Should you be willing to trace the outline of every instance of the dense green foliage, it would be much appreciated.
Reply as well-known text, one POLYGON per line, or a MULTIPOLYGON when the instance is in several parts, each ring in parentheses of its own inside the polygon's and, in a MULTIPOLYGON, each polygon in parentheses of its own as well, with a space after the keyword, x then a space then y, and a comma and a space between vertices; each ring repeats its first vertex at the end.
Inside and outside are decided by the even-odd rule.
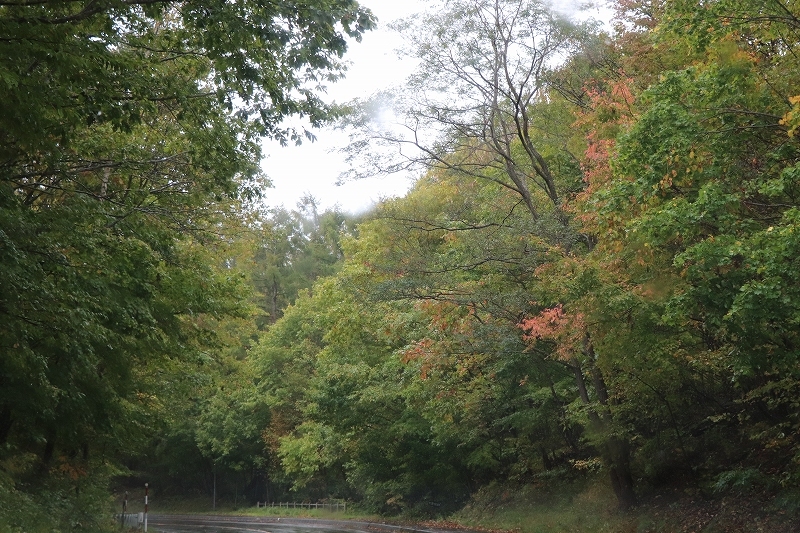
POLYGON ((386 143, 419 148, 411 163, 427 163, 428 172, 406 197, 382 204, 346 243, 342 270, 303 296, 262 338, 251 357, 261 397, 280 420, 269 432, 281 473, 303 497, 351 496, 383 512, 405 511, 426 514, 458 504, 467 494, 498 479, 522 483, 604 472, 621 506, 626 507, 655 492, 688 486, 709 494, 759 489, 785 502, 796 499, 797 461, 797 230, 796 59, 790 51, 796 44, 797 19, 793 3, 694 2, 619 2, 616 34, 598 37, 545 16, 535 2, 446 2, 446 10, 405 26, 424 66, 411 82, 417 93, 449 84, 463 98, 458 105, 427 97, 406 101, 416 138, 368 130, 386 143), (550 49, 517 42, 527 34, 512 25, 528 16, 550 49), (539 56, 526 63, 518 55, 567 50, 571 55, 557 69, 539 56), (428 146, 420 128, 427 122, 441 136, 428 146))
POLYGON ((293 481, 280 474, 272 431, 279 427, 284 416, 298 409, 295 395, 273 404, 269 389, 278 397, 282 394, 268 387, 287 388, 286 378, 298 388, 302 382, 287 377, 294 367, 301 374, 295 379, 306 379, 302 350, 294 350, 290 340, 276 353, 269 376, 262 376, 251 364, 253 349, 261 331, 284 328, 287 320, 280 320, 287 302, 293 302, 321 276, 332 274, 342 253, 338 239, 352 232, 350 217, 334 210, 317 213, 313 198, 307 198, 297 210, 275 209, 260 215, 249 230, 237 235, 237 245, 228 249, 227 262, 248 279, 253 313, 238 319, 227 318, 209 324, 217 336, 217 357, 206 362, 189 396, 173 404, 169 421, 149 446, 146 454, 138 453, 127 463, 136 479, 156 479, 162 497, 193 496, 212 493, 215 485, 221 498, 248 501, 269 499, 292 485, 293 481))
MULTIPOLYGON (((372 20, 352 2, 255 3, 49 3, 0 7, 4 54, 0 74, 10 98, 1 102, 0 277, 0 519, 14 527, 52 527, 35 510, 52 499, 62 529, 85 527, 89 514, 67 516, 123 472, 134 482, 150 481, 163 494, 217 495, 227 501, 349 499, 372 511, 427 516, 448 513, 475 496, 504 499, 498 481, 546 491, 551 483, 594 488, 601 478, 622 509, 668 492, 745 502, 756 492, 760 503, 788 513, 800 508, 799 352, 800 112, 799 7, 794 0, 618 1, 614 32, 600 35, 591 24, 572 24, 534 0, 453 0, 398 27, 410 35, 409 51, 422 62, 397 113, 410 137, 368 127, 353 146, 363 152, 378 138, 412 159, 402 162, 366 155, 366 162, 390 169, 423 164, 425 173, 405 197, 385 202, 358 222, 336 211, 320 213, 310 196, 295 209, 244 215, 258 188, 256 136, 269 135, 288 141, 304 134, 281 129, 280 116, 302 113, 316 123, 330 111, 306 89, 338 75, 344 34, 359 35, 372 20), (43 100, 32 87, 54 86, 52 98, 43 100)), ((366 126, 364 112, 349 122, 366 126)), ((521 490, 520 497, 550 502, 521 490)))
POLYGON ((222 318, 249 315, 246 278, 225 261, 243 202, 254 200, 261 189, 259 137, 298 141, 304 134, 282 126, 284 116, 303 115, 315 126, 331 114, 316 94, 320 83, 340 75, 347 36, 358 38, 373 22, 370 14, 351 0, 277 2, 92 1, 0 2, 0 392, 0 530, 69 530, 104 520, 106 499, 98 496, 124 456, 143 449, 155 428, 180 424, 172 409, 194 399, 223 353, 222 318), (36 505, 51 505, 50 513, 38 512, 36 505))

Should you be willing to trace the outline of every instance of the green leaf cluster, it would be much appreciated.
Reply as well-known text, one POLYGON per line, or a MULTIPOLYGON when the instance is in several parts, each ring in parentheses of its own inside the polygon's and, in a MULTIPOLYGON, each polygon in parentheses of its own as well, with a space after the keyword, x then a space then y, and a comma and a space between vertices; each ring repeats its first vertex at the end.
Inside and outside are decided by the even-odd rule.
MULTIPOLYGON (((236 434, 251 429, 258 445, 260 429, 216 415, 225 408, 202 394, 220 382, 232 337, 247 338, 247 328, 236 321, 251 314, 248 278, 234 265, 232 248, 246 209, 260 195, 265 179, 259 170, 260 137, 299 141, 305 135, 282 124, 291 115, 306 117, 316 126, 332 113, 318 96, 322 83, 341 75, 348 38, 358 38, 375 23, 370 13, 351 0, 279 2, 51 1, 9 2, 0 6, 0 301, 0 465, 4 495, 27 509, 40 504, 51 489, 64 504, 65 516, 86 503, 73 495, 103 486, 105 465, 133 465, 157 429, 173 425, 181 435, 179 413, 190 413, 205 401, 201 446, 235 466, 244 460, 231 457, 232 446, 210 428, 232 423, 236 434)), ((1 527, 27 528, 21 519, 3 514, 1 527)))

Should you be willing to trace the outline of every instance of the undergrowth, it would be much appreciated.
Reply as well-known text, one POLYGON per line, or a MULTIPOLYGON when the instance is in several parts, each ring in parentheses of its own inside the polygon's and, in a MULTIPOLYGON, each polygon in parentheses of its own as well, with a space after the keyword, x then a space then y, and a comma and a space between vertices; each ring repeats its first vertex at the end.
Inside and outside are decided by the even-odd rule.
POLYGON ((721 493, 721 486, 715 486, 716 491, 706 491, 693 487, 676 487, 654 491, 643 496, 639 506, 628 511, 619 511, 615 497, 606 479, 598 478, 560 483, 551 481, 517 487, 497 484, 486 487, 475 494, 469 504, 451 517, 451 522, 462 527, 530 533, 735 533, 743 532, 784 533, 800 531, 800 493, 786 491, 777 493, 765 492, 756 485, 749 491, 744 491, 742 482, 736 484, 737 491, 721 493))
POLYGON ((467 506, 451 517, 453 521, 467 527, 474 527, 493 530, 510 530, 522 533, 594 532, 601 533, 621 533, 636 530, 634 515, 616 512, 614 495, 604 484, 581 481, 573 481, 567 484, 545 483, 515 487, 497 484, 486 487, 478 492, 467 506))

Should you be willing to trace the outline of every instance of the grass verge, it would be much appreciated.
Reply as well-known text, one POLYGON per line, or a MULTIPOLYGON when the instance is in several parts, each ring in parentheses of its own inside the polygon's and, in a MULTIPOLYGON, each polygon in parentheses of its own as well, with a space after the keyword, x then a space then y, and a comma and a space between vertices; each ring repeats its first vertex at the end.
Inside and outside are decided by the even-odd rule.
POLYGON ((721 495, 708 494, 695 488, 686 488, 663 491, 646 496, 638 507, 624 512, 618 510, 616 499, 605 478, 596 478, 567 484, 547 483, 517 487, 495 485, 484 488, 474 496, 468 505, 451 517, 452 522, 462 527, 523 533, 736 533, 744 532, 785 533, 800 531, 800 512, 794 512, 794 499, 784 495, 778 498, 773 494, 756 492, 721 495), (788 504, 782 500, 792 499, 788 504))

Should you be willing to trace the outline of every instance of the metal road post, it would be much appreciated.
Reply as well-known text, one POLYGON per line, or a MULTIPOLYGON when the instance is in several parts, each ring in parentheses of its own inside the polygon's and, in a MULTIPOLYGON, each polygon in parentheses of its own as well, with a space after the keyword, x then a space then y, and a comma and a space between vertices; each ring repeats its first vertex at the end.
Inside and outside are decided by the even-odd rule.
POLYGON ((124 527, 126 520, 127 509, 128 493, 129 492, 125 491, 122 506, 122 510, 121 525, 124 529, 124 527))

